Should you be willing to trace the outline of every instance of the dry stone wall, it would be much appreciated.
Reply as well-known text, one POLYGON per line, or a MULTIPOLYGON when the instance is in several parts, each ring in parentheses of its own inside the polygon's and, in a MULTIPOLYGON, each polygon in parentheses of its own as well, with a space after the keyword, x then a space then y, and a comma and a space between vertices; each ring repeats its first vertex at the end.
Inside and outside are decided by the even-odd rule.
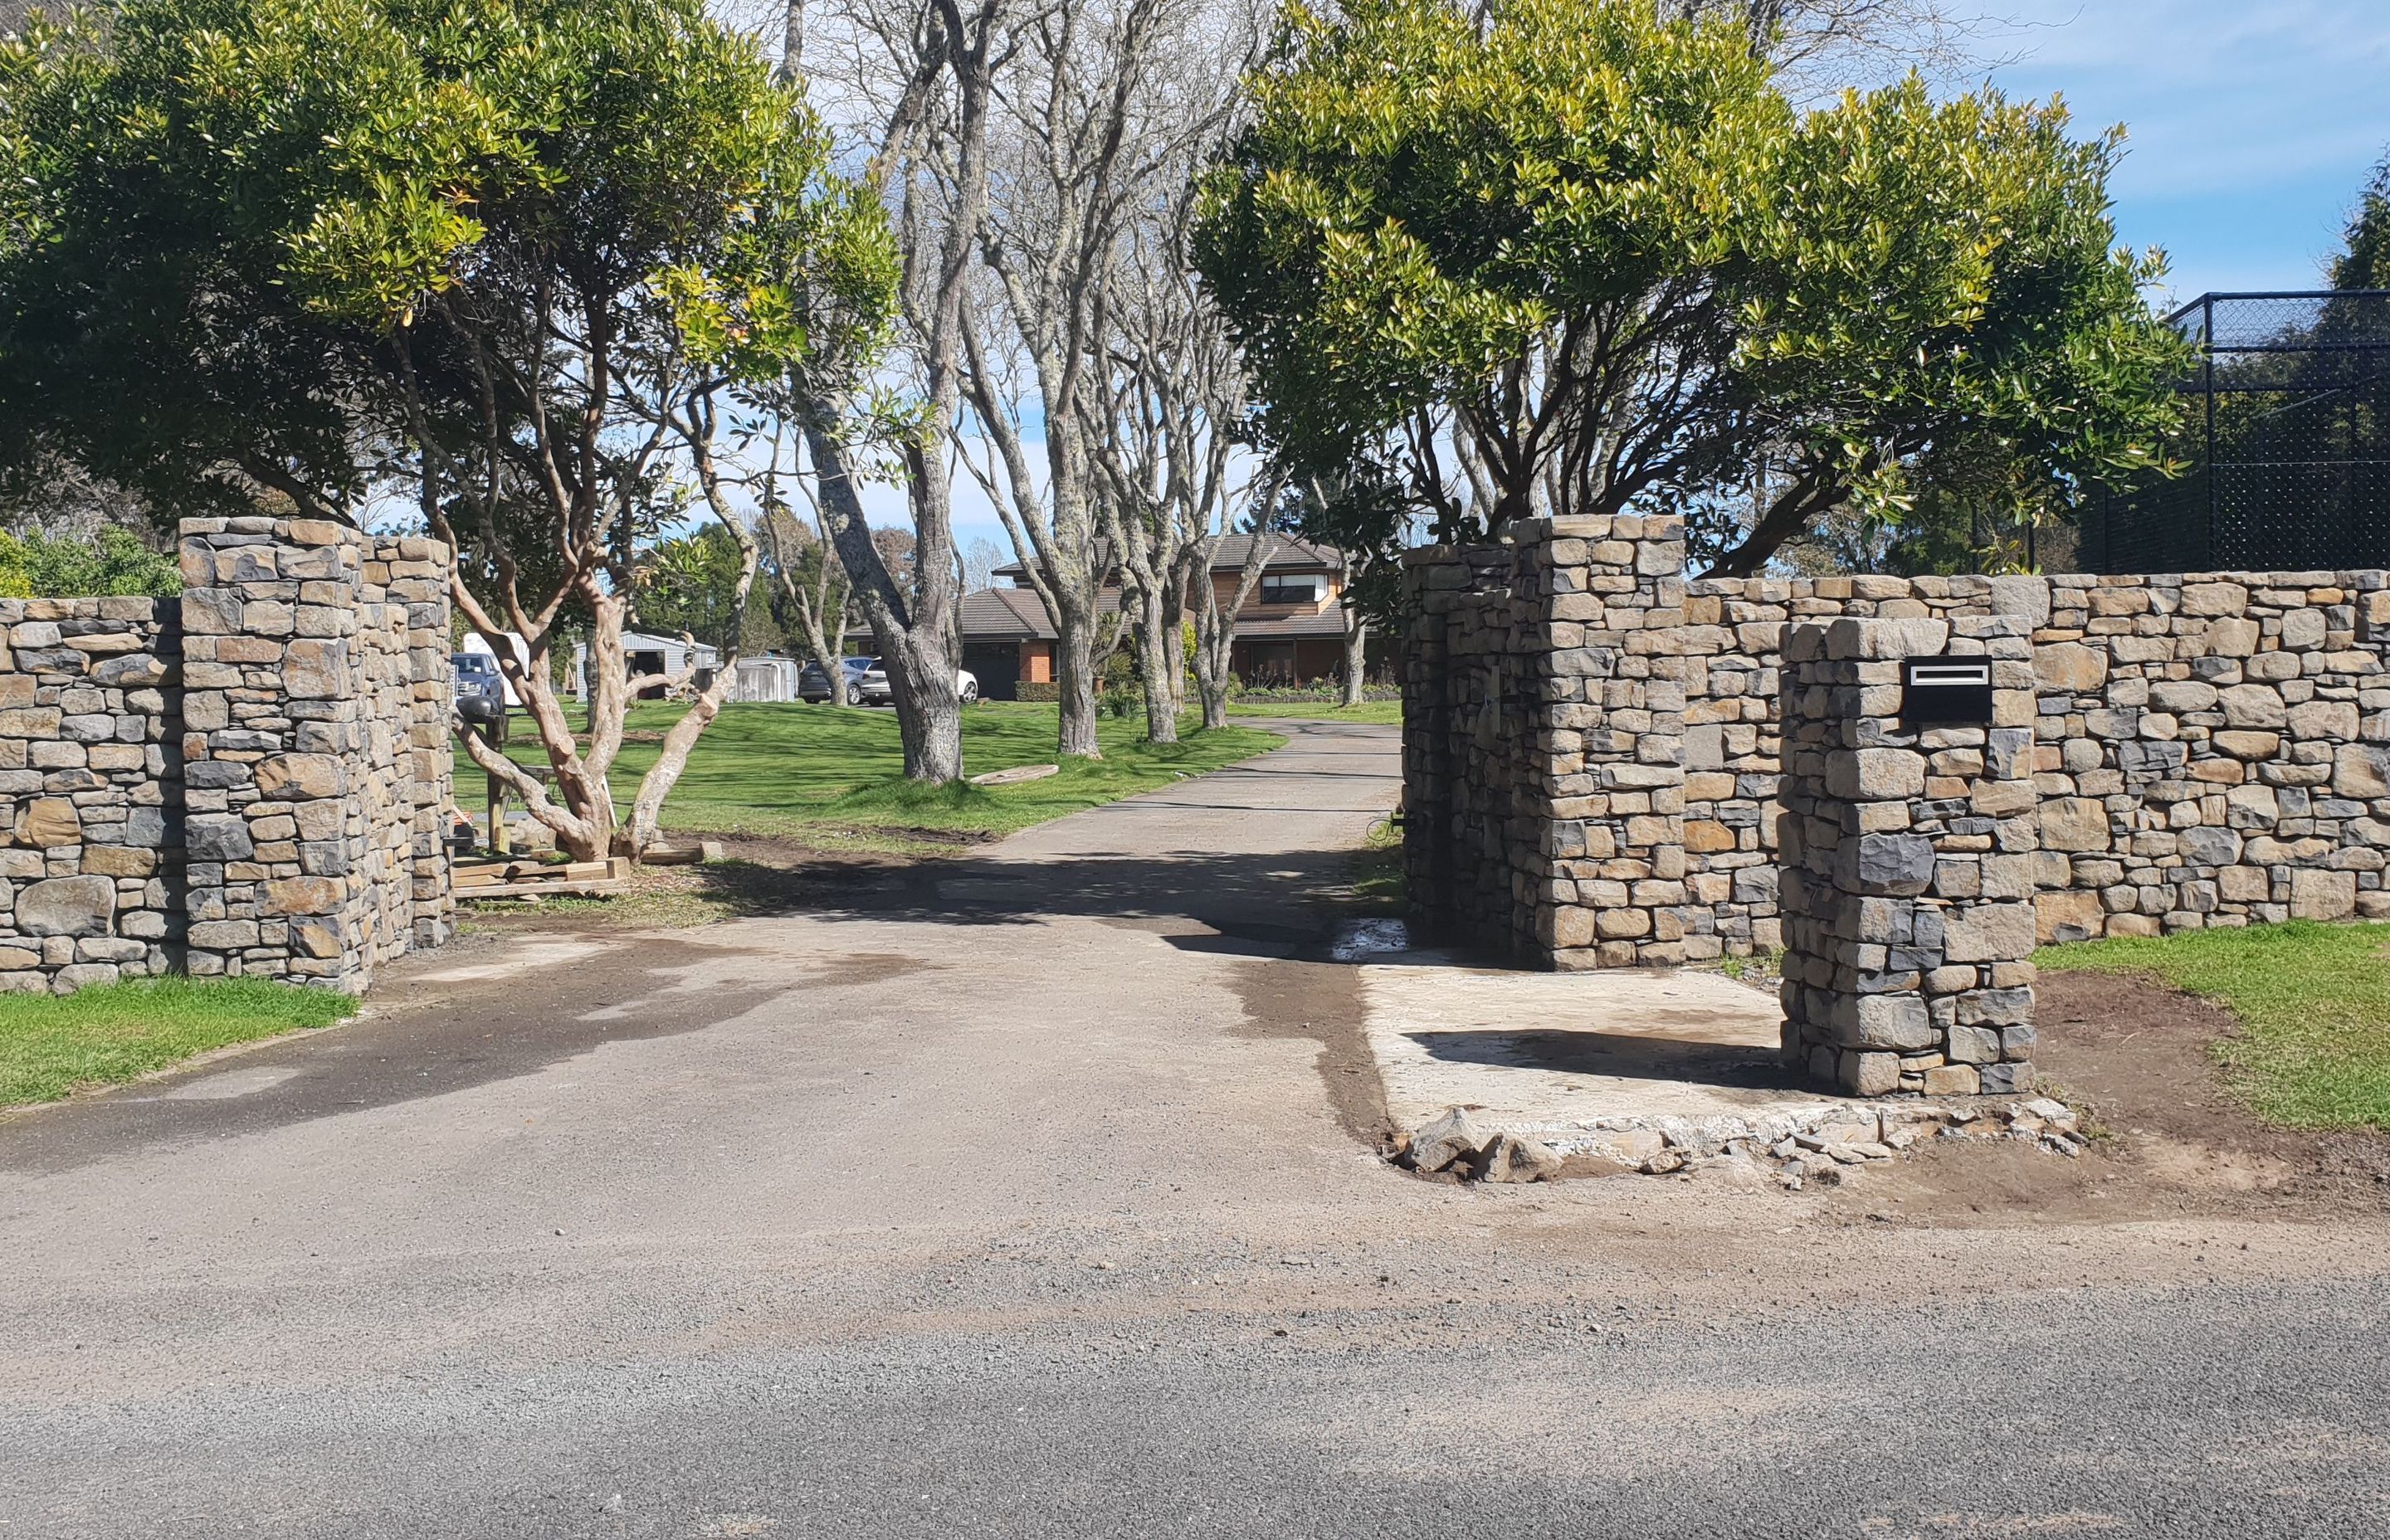
POLYGON ((173 691, 180 626, 172 601, 123 598, 0 600, 6 648, 0 655, 0 793, 5 793, 6 842, 0 858, 0 992, 62 990, 167 971, 183 918, 171 858, 179 816, 173 691))
POLYGON ((390 956, 445 941, 452 902, 441 834, 450 794, 447 573, 443 548, 427 541, 379 539, 332 523, 257 517, 185 521, 181 598, 0 600, 7 647, 0 685, 0 780, 9 799, 8 845, 0 851, 0 990, 68 990, 134 974, 259 975, 361 991, 390 956))
POLYGON ((1787 633, 1839 622, 1931 622, 1960 635, 1990 617, 2015 628, 2031 680, 2002 695, 2000 731, 2031 735, 2026 779, 1999 794, 2026 801, 2037 847, 2025 863, 2036 935, 2043 942, 2166 932, 2294 918, 2390 918, 2390 575, 2379 571, 2130 576, 1883 577, 1676 582, 1683 546, 1668 520, 1542 520, 1488 545, 1415 552, 1406 561, 1406 866, 1415 912, 1428 932, 1479 943, 1535 965, 1565 969, 1693 961, 1787 946, 1785 747, 1787 633))

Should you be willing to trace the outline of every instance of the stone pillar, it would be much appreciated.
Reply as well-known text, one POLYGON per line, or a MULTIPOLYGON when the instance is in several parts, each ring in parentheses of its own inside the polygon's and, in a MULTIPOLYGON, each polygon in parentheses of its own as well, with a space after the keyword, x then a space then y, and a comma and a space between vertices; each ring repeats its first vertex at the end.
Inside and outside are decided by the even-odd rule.
POLYGON ((1535 740, 1550 812, 1545 833, 1551 878, 1536 914, 1536 936, 1556 968, 1570 969, 1681 963, 1687 889, 1684 743, 1687 694, 1679 671, 1685 599, 1683 525, 1674 518, 1619 516, 1549 520, 1540 644, 1545 715, 1535 740))
POLYGON ((404 727, 412 799, 409 835, 412 933, 407 944, 418 949, 438 948, 450 937, 454 904, 447 811, 454 799, 450 724, 453 708, 449 589, 452 555, 444 544, 418 536, 382 540, 366 568, 368 583, 380 584, 390 605, 404 608, 410 687, 404 727))
POLYGON ((354 993, 365 989, 380 945, 367 860, 375 846, 367 799, 366 649, 359 640, 367 537, 333 522, 253 516, 185 520, 180 531, 185 643, 184 774, 188 882, 187 967, 193 975, 258 975, 315 982, 354 993))
POLYGON ((1406 866, 1415 916, 1430 932, 1478 941, 1542 966, 1574 969, 1682 962, 1686 890, 1682 540, 1678 520, 1621 516, 1523 521, 1491 545, 1415 552, 1406 560, 1406 866))
POLYGON ((2018 616, 1840 621, 1788 627, 1782 664, 1782 903, 1785 943, 1783 1050, 1787 1062, 1851 1094, 2014 1092, 2031 1080, 2035 853, 2040 844, 2034 764, 2035 678, 2027 621, 2018 616), (1901 720, 1900 659, 1941 653, 1993 660, 1994 725, 1911 727, 1901 720))

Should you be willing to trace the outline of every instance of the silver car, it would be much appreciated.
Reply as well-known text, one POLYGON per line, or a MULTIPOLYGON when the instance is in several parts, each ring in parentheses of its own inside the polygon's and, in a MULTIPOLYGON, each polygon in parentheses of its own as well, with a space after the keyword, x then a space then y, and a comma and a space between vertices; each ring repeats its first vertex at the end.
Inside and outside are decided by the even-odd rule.
MULTIPOLYGON (((861 673, 854 676, 849 687, 848 703, 858 705, 893 705, 893 693, 885 672, 879 658, 869 659, 861 673)), ((975 703, 979 698, 979 686, 975 675, 968 671, 957 670, 957 693, 960 703, 967 706, 975 703)))

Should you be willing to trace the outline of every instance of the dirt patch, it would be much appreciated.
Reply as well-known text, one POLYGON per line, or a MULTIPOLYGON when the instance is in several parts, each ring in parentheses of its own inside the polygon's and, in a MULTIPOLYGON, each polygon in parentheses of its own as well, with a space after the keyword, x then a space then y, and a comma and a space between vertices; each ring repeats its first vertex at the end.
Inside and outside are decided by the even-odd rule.
MULTIPOLYGON (((2222 1007, 2145 979, 2090 973, 2046 974, 2036 987, 2039 1044, 2035 1057, 2048 1090, 2081 1109, 2096 1138, 2088 1151, 2072 1161, 2024 1144, 1933 1149, 1898 1164, 1893 1186, 1909 1216, 1947 1219, 2032 1212, 2052 1219, 2117 1219, 2185 1214, 2316 1214, 2390 1212, 2390 1137, 2368 1133, 2313 1133, 2278 1128, 2251 1114, 2224 1091, 2209 1046, 2239 1030, 2236 1019, 2222 1007)), ((1855 1211, 1882 1203, 1879 1190, 1836 1204, 1855 1211)))

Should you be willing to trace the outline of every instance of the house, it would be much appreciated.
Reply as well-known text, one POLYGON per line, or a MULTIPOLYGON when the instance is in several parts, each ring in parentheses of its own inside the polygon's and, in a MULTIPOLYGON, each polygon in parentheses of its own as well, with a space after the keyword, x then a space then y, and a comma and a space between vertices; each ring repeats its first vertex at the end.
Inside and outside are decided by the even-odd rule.
MULTIPOLYGON (((1230 534, 1219 539, 1209 575, 1223 606, 1233 600, 1244 559, 1256 537, 1272 541, 1259 583, 1239 616, 1230 668, 1247 685, 1302 684, 1335 676, 1343 670, 1345 615, 1341 601, 1345 569, 1341 553, 1284 535, 1230 534)), ((1019 684, 1053 682, 1056 631, 1034 590, 1025 586, 996 586, 965 595, 960 610, 964 668, 977 676, 983 699, 1014 699, 1019 684)), ((1118 612, 1122 591, 1116 576, 1099 594, 1099 613, 1108 617, 1118 612)), ((997 569, 995 577, 1021 584, 1026 575, 1018 564, 997 569)))
MULTIPOLYGON (((665 696, 665 681, 695 666, 695 674, 687 684, 700 690, 708 687, 720 660, 716 648, 703 643, 692 645, 679 637, 624 632, 622 640, 634 699, 661 699, 665 696)), ((585 699, 589 680, 587 647, 575 645, 572 668, 573 677, 582 685, 582 698, 585 699)))

